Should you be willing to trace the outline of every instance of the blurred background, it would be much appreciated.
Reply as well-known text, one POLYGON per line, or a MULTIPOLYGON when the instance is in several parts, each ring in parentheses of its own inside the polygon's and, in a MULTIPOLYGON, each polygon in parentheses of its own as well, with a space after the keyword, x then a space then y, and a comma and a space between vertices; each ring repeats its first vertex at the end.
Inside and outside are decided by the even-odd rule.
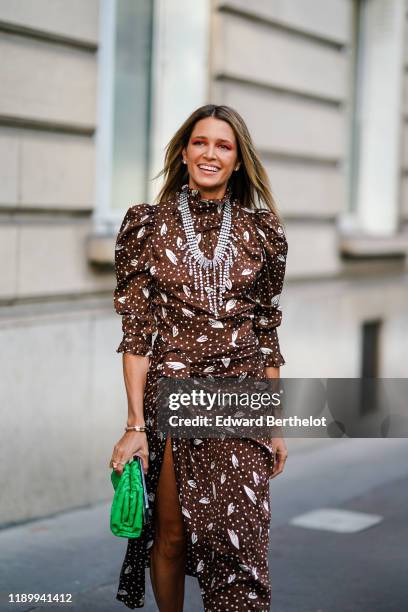
MULTIPOLYGON (((165 146, 177 128, 196 107, 209 103, 232 105, 244 117, 268 171, 277 205, 286 225, 289 247, 280 340, 286 363, 280 371, 283 377, 408 377, 408 4, 405 0, 0 0, 0 295, 1 387, 0 481, 2 485, 0 520, 8 590, 20 569, 16 590, 22 591, 35 574, 39 543, 53 545, 52 520, 69 521, 55 529, 68 538, 77 532, 76 519, 94 539, 77 544, 85 560, 90 554, 87 578, 67 574, 64 564, 59 579, 42 588, 82 591, 110 583, 109 606, 125 543, 114 541, 107 530, 106 513, 112 494, 108 463, 127 414, 121 355, 115 352, 121 338, 121 320, 113 310, 114 242, 121 221, 129 205, 152 201, 161 184, 151 178, 161 170, 165 146), (32 545, 32 563, 21 584, 21 557, 30 558, 20 541, 32 545), (108 570, 100 559, 110 559, 108 570)), ((406 441, 291 440, 293 472, 270 482, 287 495, 286 502, 272 502, 274 521, 316 506, 318 496, 329 491, 336 468, 341 486, 320 502, 341 502, 381 484, 380 494, 401 504, 408 479, 406 441), (305 503, 305 452, 315 463, 314 497, 305 503), (399 493, 384 495, 385 483, 399 493), (353 472, 345 486, 344 468, 353 472)), ((363 610, 372 592, 354 608, 328 600, 327 610, 363 610)), ((319 610, 290 599, 275 610, 319 610)), ((383 608, 370 603, 366 610, 401 610, 388 593, 383 608)), ((318 567, 327 566, 328 552, 318 567)), ((397 543, 403 534, 393 531, 397 543)))

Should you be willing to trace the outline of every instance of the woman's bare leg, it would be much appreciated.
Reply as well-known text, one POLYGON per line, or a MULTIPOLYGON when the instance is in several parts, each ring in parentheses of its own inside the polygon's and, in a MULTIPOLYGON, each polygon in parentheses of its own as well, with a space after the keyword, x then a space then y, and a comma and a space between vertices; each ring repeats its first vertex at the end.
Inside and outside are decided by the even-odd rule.
POLYGON ((153 520, 155 520, 155 540, 151 550, 150 559, 150 574, 154 595, 160 612, 182 612, 183 608, 185 576, 185 536, 173 464, 171 436, 167 436, 159 480, 155 500, 155 508, 153 520))

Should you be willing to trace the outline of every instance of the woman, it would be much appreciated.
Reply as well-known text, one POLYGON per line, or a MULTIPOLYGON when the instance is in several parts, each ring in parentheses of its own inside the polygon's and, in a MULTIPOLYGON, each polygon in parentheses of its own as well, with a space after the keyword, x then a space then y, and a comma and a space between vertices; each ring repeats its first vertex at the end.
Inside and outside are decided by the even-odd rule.
POLYGON ((282 322, 279 301, 285 273, 287 241, 273 201, 267 176, 242 117, 229 106, 206 105, 194 111, 167 145, 164 169, 165 182, 155 205, 143 204, 130 206, 122 222, 115 247, 117 283, 114 295, 115 308, 123 322, 123 338, 117 350, 123 354, 123 369, 128 401, 128 426, 148 426, 146 431, 127 430, 114 448, 110 465, 121 475, 125 463, 135 455, 142 457, 152 516, 139 539, 129 539, 116 598, 132 609, 144 606, 145 567, 149 567, 156 602, 161 612, 177 612, 183 609, 185 573, 198 578, 205 610, 270 610, 271 590, 268 573, 269 499, 269 479, 281 473, 288 454, 283 438, 171 439, 155 432, 157 379, 161 376, 182 378, 191 376, 277 378, 284 361, 280 351, 276 327, 282 322), (195 251, 212 260, 217 243, 224 256, 211 280, 193 256, 195 251), (267 209, 256 208, 256 198, 266 204, 267 209))

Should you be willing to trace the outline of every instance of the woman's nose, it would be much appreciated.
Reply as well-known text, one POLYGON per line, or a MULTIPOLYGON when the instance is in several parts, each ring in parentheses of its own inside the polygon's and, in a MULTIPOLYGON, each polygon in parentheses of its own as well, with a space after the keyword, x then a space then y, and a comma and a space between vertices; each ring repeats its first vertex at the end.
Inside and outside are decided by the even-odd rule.
POLYGON ((215 159, 216 155, 215 154, 215 148, 210 146, 205 150, 204 157, 207 159, 211 160, 215 159))

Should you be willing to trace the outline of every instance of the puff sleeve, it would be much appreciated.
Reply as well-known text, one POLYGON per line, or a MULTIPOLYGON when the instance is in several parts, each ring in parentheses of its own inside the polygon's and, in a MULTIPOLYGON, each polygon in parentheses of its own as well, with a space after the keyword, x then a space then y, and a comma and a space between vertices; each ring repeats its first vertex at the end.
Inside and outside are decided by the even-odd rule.
POLYGON ((255 283, 255 303, 253 323, 254 330, 258 338, 260 349, 265 367, 278 367, 285 364, 285 360, 281 354, 277 330, 282 320, 282 312, 279 304, 283 286, 286 267, 286 258, 288 250, 288 245, 284 230, 276 215, 271 210, 261 210, 254 213, 254 220, 258 236, 262 245, 264 263, 255 283))
POLYGON ((153 231, 156 206, 147 204, 133 205, 127 210, 118 233, 115 246, 115 270, 117 283, 114 292, 114 307, 117 313, 122 316, 122 327, 123 335, 122 340, 115 352, 147 356, 152 354, 152 336, 154 332, 155 324, 151 301, 153 278, 150 273, 149 250, 149 243, 153 231))

